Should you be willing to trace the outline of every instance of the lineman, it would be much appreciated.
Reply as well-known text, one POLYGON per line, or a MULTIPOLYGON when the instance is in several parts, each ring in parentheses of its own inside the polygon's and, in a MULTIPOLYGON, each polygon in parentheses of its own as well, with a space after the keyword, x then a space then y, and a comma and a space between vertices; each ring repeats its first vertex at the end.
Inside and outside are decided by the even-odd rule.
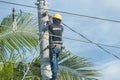
POLYGON ((50 36, 49 35, 50 39, 49 37, 50 49, 50 55, 49 53, 50 58, 50 62, 52 73, 52 79, 49 80, 57 80, 58 65, 58 60, 57 59, 61 53, 62 51, 62 38, 63 28, 61 24, 62 20, 62 16, 59 14, 57 13, 53 15, 53 24, 52 24, 49 26, 48 27, 49 32, 50 36))

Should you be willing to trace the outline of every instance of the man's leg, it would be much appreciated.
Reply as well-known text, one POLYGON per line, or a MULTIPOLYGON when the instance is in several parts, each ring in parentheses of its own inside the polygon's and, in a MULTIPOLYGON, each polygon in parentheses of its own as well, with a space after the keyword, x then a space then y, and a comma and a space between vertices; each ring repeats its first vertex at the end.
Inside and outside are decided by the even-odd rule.
POLYGON ((57 80, 57 78, 58 66, 57 58, 55 57, 54 56, 53 64, 53 68, 52 72, 54 74, 52 76, 53 80, 57 80))
POLYGON ((57 48, 53 48, 51 52, 52 53, 51 56, 52 54, 52 59, 49 61, 51 61, 51 65, 52 75, 52 80, 57 80, 58 65, 57 55, 58 49, 57 48))

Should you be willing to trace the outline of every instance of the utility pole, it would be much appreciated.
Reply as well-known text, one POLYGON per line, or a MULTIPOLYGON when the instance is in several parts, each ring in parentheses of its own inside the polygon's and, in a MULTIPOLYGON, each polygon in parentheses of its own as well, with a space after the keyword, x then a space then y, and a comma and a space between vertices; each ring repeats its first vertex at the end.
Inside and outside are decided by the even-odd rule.
POLYGON ((45 31, 45 34, 43 31, 43 29, 46 25, 47 27, 47 22, 49 21, 48 14, 48 4, 46 0, 37 0, 37 3, 36 4, 38 8, 38 16, 39 30, 39 38, 41 39, 40 42, 40 57, 41 61, 40 59, 41 63, 41 72, 42 80, 50 80, 52 74, 50 66, 49 53, 49 49, 44 50, 49 44, 49 32, 47 31, 45 31), (44 35, 42 34, 44 33, 44 35), (41 38, 42 36, 42 40, 41 38))
POLYGON ((17 29, 17 24, 15 16, 15 8, 13 8, 12 13, 12 18, 13 22, 12 25, 13 31, 14 33, 17 29))

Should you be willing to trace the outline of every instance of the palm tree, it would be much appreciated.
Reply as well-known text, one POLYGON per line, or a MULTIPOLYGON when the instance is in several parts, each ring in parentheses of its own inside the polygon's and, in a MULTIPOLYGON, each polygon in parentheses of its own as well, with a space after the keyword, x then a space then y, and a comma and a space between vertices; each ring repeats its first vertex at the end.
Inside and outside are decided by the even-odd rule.
POLYGON ((4 62, 0 61, 0 80, 10 80, 14 77, 14 73, 15 69, 14 71, 15 64, 19 56, 19 54, 15 55, 14 53, 9 55, 11 56, 9 58, 8 56, 6 62, 4 62))
POLYGON ((82 80, 82 78, 85 78, 87 80, 87 79, 92 80, 92 77, 99 76, 99 74, 97 70, 93 69, 94 70, 88 68, 95 66, 91 63, 86 61, 89 59, 81 57, 73 55, 68 51, 69 52, 67 52, 59 58, 59 63, 60 67, 59 65, 60 69, 59 73, 60 79, 58 80, 82 80), (64 77, 61 77, 62 76, 64 77))
MULTIPOLYGON (((85 58, 82 58, 78 56, 73 55, 68 51, 66 52, 62 55, 59 57, 59 67, 58 80, 83 80, 84 77, 86 80, 91 80, 95 77, 100 76, 100 74, 97 70, 93 69, 88 69, 94 66, 92 63, 86 61, 89 59, 85 58)), ((40 67, 40 60, 39 58, 41 57, 37 58, 36 58, 34 62, 32 64, 30 70, 32 73, 33 74, 39 77, 40 76, 41 76, 39 72, 40 70, 39 65, 40 67)))
MULTIPOLYGON (((3 77, 3 79, 2 78, 1 76, 4 75, 3 73, 5 73, 9 72, 11 75, 13 78, 13 72, 8 70, 15 70, 14 69, 14 67, 12 67, 7 70, 6 69, 7 66, 8 68, 8 65, 12 65, 15 66, 18 61, 22 61, 22 60, 26 54, 30 53, 31 52, 37 47, 38 43, 37 27, 37 23, 36 21, 32 19, 31 14, 25 13, 24 12, 21 16, 21 14, 17 14, 16 19, 17 23, 16 28, 17 26, 17 30, 15 31, 13 31, 12 22, 13 24, 12 20, 12 16, 11 15, 3 19, 2 23, 1 21, 0 30, 0 66, 1 70, 0 71, 0 78, 3 80, 9 80, 10 79, 5 79, 8 77, 4 76, 3 77), (14 60, 9 60, 11 59, 16 59, 14 60), (18 58, 16 55, 18 55, 19 54, 18 58), (13 56, 14 54, 14 58, 13 56), (2 67, 3 65, 3 69, 2 67)), ((8 74, 6 74, 6 75, 11 76, 8 74)), ((11 78, 10 76, 9 78, 11 78)))
POLYGON ((22 15, 23 16, 19 15, 17 16, 16 21, 17 19, 17 23, 16 27, 19 28, 14 32, 13 33, 12 23, 11 19, 13 18, 10 16, 9 16, 2 21, 0 27, 0 50, 1 48, 0 52, 1 54, 0 56, 1 60, 6 60, 4 56, 5 56, 9 55, 7 53, 15 52, 20 53, 22 53, 28 50, 29 51, 34 50, 31 48, 35 48, 38 44, 37 26, 37 22, 30 17, 31 15, 26 13, 22 15))
MULTIPOLYGON (((40 57, 33 60, 32 64, 28 63, 24 63, 23 60, 23 59, 25 55, 33 52, 37 47, 39 43, 38 40, 38 31, 37 22, 30 16, 32 15, 27 13, 23 13, 21 14, 17 14, 16 19, 17 23, 16 28, 17 26, 17 30, 15 31, 13 31, 12 24, 12 17, 11 15, 6 18, 1 22, 0 29, 0 76, 2 72, 6 73, 6 72, 3 68, 3 63, 4 65, 8 65, 7 63, 9 62, 10 66, 12 64, 12 68, 7 70, 12 70, 11 72, 11 76, 9 73, 8 75, 10 76, 8 80, 11 79, 17 80, 18 79, 22 79, 25 74, 24 72, 27 68, 29 64, 30 65, 30 69, 29 69, 28 73, 25 78, 30 79, 30 78, 34 78, 36 80, 40 80, 41 75, 40 74, 40 57), (12 59, 12 60, 9 59, 13 58, 12 59)), ((96 76, 98 74, 97 70, 92 70, 88 68, 93 66, 94 65, 86 61, 88 60, 85 58, 80 58, 82 57, 72 55, 70 52, 67 52, 60 56, 59 61, 59 75, 58 73, 59 80, 82 80, 82 78, 86 78, 86 80, 91 80, 91 78, 96 76)), ((3 80, 7 80, 4 75, 3 77, 3 80)))

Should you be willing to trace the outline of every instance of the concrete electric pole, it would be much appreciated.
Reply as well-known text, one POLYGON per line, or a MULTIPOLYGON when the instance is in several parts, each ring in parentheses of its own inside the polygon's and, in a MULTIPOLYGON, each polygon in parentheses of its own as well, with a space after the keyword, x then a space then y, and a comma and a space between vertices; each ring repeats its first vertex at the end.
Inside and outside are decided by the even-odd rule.
POLYGON ((46 0, 37 0, 37 3, 36 4, 38 8, 38 16, 39 30, 39 36, 40 34, 39 38, 43 37, 41 38, 43 39, 39 41, 41 41, 40 44, 40 50, 41 64, 41 72, 42 80, 50 80, 52 74, 51 71, 49 57, 49 49, 44 50, 49 44, 49 32, 47 31, 44 32, 46 33, 43 32, 43 28, 46 27, 47 22, 49 21, 48 14, 48 4, 46 0), (44 33, 44 35, 42 34, 44 33))

